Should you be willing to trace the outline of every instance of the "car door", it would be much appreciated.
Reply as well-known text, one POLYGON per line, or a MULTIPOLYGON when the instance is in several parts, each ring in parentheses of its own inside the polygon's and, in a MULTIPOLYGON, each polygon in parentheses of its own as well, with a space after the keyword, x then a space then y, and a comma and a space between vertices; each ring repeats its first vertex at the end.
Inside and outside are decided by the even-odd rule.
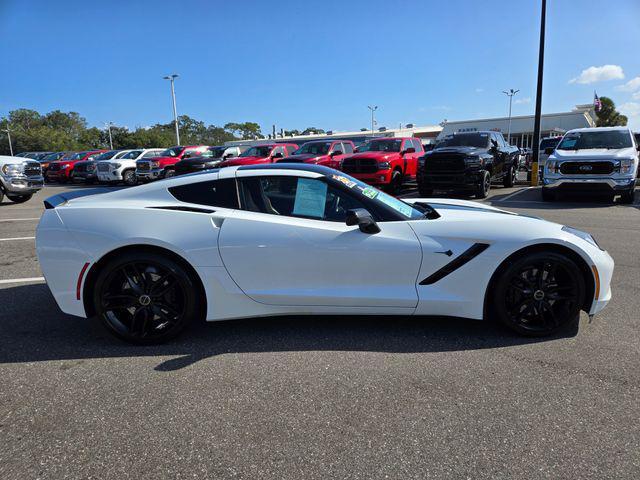
POLYGON ((338 169, 342 161, 345 157, 345 149, 344 145, 340 142, 334 142, 331 147, 329 152, 330 158, 329 164, 328 166, 335 169, 338 169), (335 155, 334 152, 341 152, 335 155))
POLYGON ((318 173, 285 171, 279 176, 273 170, 262 175, 249 171, 237 171, 242 210, 232 217, 225 219, 219 234, 219 250, 225 266, 236 284, 250 297, 258 302, 275 305, 361 307, 380 308, 389 307, 413 309, 417 304, 416 281, 422 257, 421 248, 416 235, 406 221, 379 222, 381 231, 375 234, 362 233, 357 226, 346 226, 344 216, 347 209, 363 207, 362 202, 348 192, 329 184, 318 173))

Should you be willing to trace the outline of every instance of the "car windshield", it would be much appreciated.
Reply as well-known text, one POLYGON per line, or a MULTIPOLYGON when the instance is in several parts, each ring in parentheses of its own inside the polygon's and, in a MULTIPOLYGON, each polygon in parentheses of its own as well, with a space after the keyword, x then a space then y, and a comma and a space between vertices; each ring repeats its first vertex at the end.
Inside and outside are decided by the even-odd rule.
POLYGON ((95 157, 96 162, 97 161, 106 160, 113 158, 118 152, 117 150, 113 150, 111 151, 105 152, 95 157))
POLYGON ((373 140, 361 145, 358 149, 359 152, 373 151, 386 152, 400 152, 401 148, 402 140, 400 139, 381 139, 379 140, 373 140))
POLYGON ((331 147, 331 142, 310 142, 304 144, 292 154, 296 155, 301 154, 326 155, 331 147))
POLYGON ((40 160, 43 162, 47 162, 54 161, 61 157, 60 153, 53 153, 46 156, 42 159, 40 160))
POLYGON ((566 134, 560 143, 556 148, 560 150, 602 149, 619 149, 632 147, 631 136, 628 131, 620 130, 606 130, 602 131, 594 131, 572 132, 566 134))
POLYGON ((555 148, 558 144, 561 138, 562 137, 557 137, 555 138, 548 138, 541 140, 540 145, 540 149, 543 153, 546 148, 551 148, 551 147, 555 148))
POLYGON ((253 157, 251 156, 260 157, 268 157, 270 154, 273 147, 271 146, 259 146, 255 147, 252 147, 247 150, 238 157, 253 157))
POLYGON ((398 213, 407 220, 414 220, 424 218, 425 212, 412 205, 392 196, 357 179, 343 173, 338 172, 331 175, 331 179, 341 183, 359 195, 363 196, 377 204, 383 209, 391 209, 398 213))
POLYGON ((183 147, 172 147, 167 149, 162 152, 161 156, 166 157, 176 157, 178 156, 183 152, 185 148, 183 147))
POLYGON ((120 157, 123 159, 135 159, 139 156, 142 151, 140 150, 133 150, 120 157))
POLYGON ((90 152, 76 152, 72 157, 71 155, 70 160, 79 160, 81 159, 89 153, 90 152))
POLYGON ((487 148, 489 143, 489 133, 463 133, 446 137, 436 145, 436 148, 451 147, 464 146, 480 148, 487 148))
POLYGON ((207 158, 221 158, 227 147, 210 147, 202 153, 201 156, 207 158))

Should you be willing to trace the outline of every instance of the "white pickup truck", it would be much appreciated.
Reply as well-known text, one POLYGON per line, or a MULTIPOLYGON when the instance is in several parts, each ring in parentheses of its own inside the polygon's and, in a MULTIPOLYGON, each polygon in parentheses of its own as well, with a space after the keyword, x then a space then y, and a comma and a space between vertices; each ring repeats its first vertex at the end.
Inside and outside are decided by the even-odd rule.
POLYGON ((5 195, 8 199, 15 203, 20 203, 28 201, 32 196, 35 193, 43 187, 44 183, 41 166, 38 161, 26 158, 7 156, 0 156, 0 203, 5 195))
POLYGON ((621 195, 621 203, 633 203, 638 173, 639 157, 639 147, 631 131, 626 127, 602 127, 570 130, 565 135, 545 163, 542 192, 543 201, 555 200, 557 193, 570 191, 599 193, 609 195, 612 200, 617 195, 621 195))

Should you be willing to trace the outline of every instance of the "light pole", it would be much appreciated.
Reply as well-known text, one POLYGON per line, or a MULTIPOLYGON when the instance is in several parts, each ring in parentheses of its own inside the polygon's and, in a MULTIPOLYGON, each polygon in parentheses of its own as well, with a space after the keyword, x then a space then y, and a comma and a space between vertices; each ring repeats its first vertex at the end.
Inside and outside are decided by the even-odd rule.
POLYGON ((173 74, 163 77, 163 78, 170 81, 173 106, 174 119, 176 136, 177 145, 180 145, 180 139, 179 134, 178 121, 176 103, 174 84, 174 80, 180 75, 177 74, 173 74))
POLYGON ((503 91, 503 93, 507 95, 509 98, 509 107, 508 134, 507 143, 510 144, 511 121, 512 109, 512 100, 513 96, 519 92, 519 90, 510 89, 509 91, 503 91))
POLYGON ((538 186, 538 167, 540 139, 541 109, 543 78, 544 50, 545 38, 546 8, 546 0, 542 0, 541 11, 540 41, 539 46, 538 73, 537 81, 536 104, 534 121, 533 152, 531 178, 531 182, 533 186, 538 186))
POLYGON ((108 129, 108 133, 109 139, 110 149, 113 150, 112 134, 111 131, 112 122, 108 122, 106 125, 108 129))
POLYGON ((378 108, 378 106, 368 106, 371 112, 371 131, 372 137, 374 134, 374 126, 375 124, 374 113, 378 108))
POLYGON ((7 124, 7 128, 4 130, 7 134, 10 151, 10 156, 13 156, 13 151, 11 138, 10 133, 9 127, 7 124))

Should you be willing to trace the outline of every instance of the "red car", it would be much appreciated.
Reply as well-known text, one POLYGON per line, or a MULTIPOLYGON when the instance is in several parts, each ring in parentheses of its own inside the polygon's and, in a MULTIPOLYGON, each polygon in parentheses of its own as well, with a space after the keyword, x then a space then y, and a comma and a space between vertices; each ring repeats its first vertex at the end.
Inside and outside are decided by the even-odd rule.
POLYGON ((336 141, 318 140, 305 143, 290 156, 284 158, 278 161, 278 163, 309 163, 321 165, 336 169, 338 169, 343 159, 347 156, 353 154, 355 147, 353 142, 345 140, 336 141))
POLYGON ((70 180, 76 163, 89 160, 108 150, 91 150, 72 153, 64 156, 59 160, 49 163, 46 175, 46 181, 56 181, 64 183, 70 180))
POLYGON ((175 164, 184 158, 200 155, 207 150, 208 146, 204 145, 192 145, 190 146, 177 146, 171 147, 162 152, 160 156, 148 159, 144 159, 136 161, 136 175, 139 180, 144 181, 148 181, 175 176, 175 164))
POLYGON ((294 144, 282 143, 274 144, 265 144, 254 146, 245 151, 237 157, 223 161, 218 167, 222 167, 259 164, 268 163, 273 163, 287 156, 291 155, 294 151, 298 149, 298 145, 294 144))
POLYGON ((340 167, 342 171, 369 184, 381 187, 395 194, 399 193, 402 185, 406 181, 416 179, 418 158, 424 154, 423 146, 417 138, 394 138, 390 137, 373 139, 360 146, 357 153, 344 159, 340 167))

